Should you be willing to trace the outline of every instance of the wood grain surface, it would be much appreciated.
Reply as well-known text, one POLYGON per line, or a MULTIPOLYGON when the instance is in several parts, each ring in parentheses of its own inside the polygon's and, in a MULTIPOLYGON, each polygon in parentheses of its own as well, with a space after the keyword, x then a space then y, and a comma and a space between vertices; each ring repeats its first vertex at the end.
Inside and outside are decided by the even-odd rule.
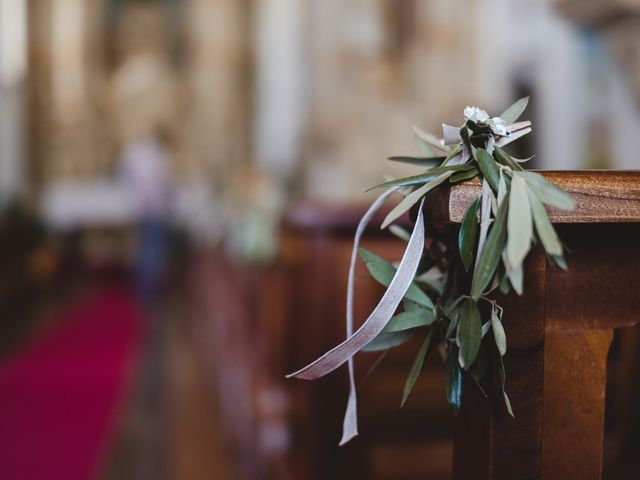
MULTIPOLYGON (((552 208, 548 210, 551 221, 555 223, 611 223, 640 222, 640 170, 626 171, 598 170, 585 170, 583 171, 537 171, 543 176, 572 194, 576 201, 576 209, 572 211, 564 211, 552 208)), ((448 191, 441 189, 430 196, 425 208, 430 222, 439 223, 460 223, 468 206, 480 193, 480 182, 477 178, 466 182, 452 186, 448 191)))

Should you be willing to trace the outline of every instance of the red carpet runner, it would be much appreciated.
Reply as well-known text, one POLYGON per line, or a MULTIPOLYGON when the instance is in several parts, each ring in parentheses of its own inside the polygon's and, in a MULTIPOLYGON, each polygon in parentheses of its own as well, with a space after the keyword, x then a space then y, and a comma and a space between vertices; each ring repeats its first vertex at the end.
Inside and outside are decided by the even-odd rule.
POLYGON ((127 291, 120 289, 108 289, 93 295, 61 314, 53 331, 0 365, 0 478, 7 480, 88 480, 97 478, 106 452, 114 433, 119 411, 138 353, 143 322, 140 313, 127 291))

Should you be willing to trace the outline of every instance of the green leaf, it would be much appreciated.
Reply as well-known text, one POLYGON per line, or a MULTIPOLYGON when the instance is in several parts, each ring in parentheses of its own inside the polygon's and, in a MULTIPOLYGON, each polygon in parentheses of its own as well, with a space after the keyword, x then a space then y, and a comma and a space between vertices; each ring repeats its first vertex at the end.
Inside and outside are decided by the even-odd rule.
POLYGON ((422 157, 400 156, 393 156, 388 158, 388 160, 396 162, 404 163, 413 165, 422 166, 430 168, 439 166, 443 163, 446 157, 442 156, 432 157, 422 157))
POLYGON ((499 186, 499 170, 494 159, 485 149, 479 148, 476 151, 475 158, 484 178, 488 181, 493 191, 497 193, 499 186))
POLYGON ((553 226, 549 220, 545 208, 535 195, 530 189, 527 189, 528 196, 535 225, 538 235, 544 248, 549 255, 554 256, 562 255, 563 251, 562 245, 557 235, 553 226))
POLYGON ((401 408, 405 403, 414 386, 421 371, 426 357, 429 351, 435 330, 435 328, 431 328, 428 333, 422 345, 415 358, 410 370, 404 386, 403 395, 401 403, 401 408))
POLYGON ((500 117, 508 124, 514 123, 522 114, 526 108, 529 101, 529 97, 525 97, 518 100, 501 114, 500 117))
POLYGON ((415 277, 414 280, 418 285, 424 285, 439 295, 443 294, 445 285, 446 277, 437 267, 435 267, 415 277))
POLYGON ((398 238, 407 242, 410 240, 410 234, 407 230, 403 228, 398 225, 394 224, 389 227, 389 231, 398 238))
POLYGON ((483 250, 479 259, 477 267, 474 273, 472 284, 472 296, 475 301, 481 296, 485 289, 491 282, 499 262, 500 257, 504 246, 506 235, 506 219, 509 201, 506 197, 498 209, 498 213, 490 230, 483 250))
POLYGON ((492 223, 491 215, 497 215, 497 211, 494 212, 494 196, 487 180, 483 179, 480 194, 481 198, 480 217, 480 235, 478 243, 478 250, 475 269, 474 270, 474 274, 477 269, 480 258, 484 246, 492 223))
POLYGON ((365 192, 368 192, 377 189, 384 188, 388 188, 394 186, 404 186, 421 185, 429 182, 438 177, 441 174, 437 172, 432 172, 432 168, 425 173, 417 175, 387 181, 373 186, 366 189, 365 192))
POLYGON ((469 367, 468 371, 474 379, 480 388, 482 392, 486 395, 485 391, 480 387, 480 383, 484 377, 487 370, 488 364, 488 354, 485 343, 480 347, 477 357, 473 364, 469 367))
MULTIPOLYGON (((486 148, 487 142, 494 137, 493 134, 488 133, 486 134, 475 134, 470 137, 471 145, 474 146, 487 149, 486 148)), ((490 150, 490 146, 489 148, 488 152, 490 150)))
POLYGON ((527 187, 523 179, 515 172, 512 179, 509 201, 507 247, 507 254, 510 266, 514 269, 521 265, 523 261, 530 249, 533 227, 531 212, 527 191, 527 187))
POLYGON ((422 309, 423 307, 416 303, 410 300, 409 300, 405 297, 402 302, 403 304, 404 311, 410 311, 410 312, 414 311, 418 311, 422 309))
POLYGON ((494 147, 494 154, 497 161, 503 165, 510 167, 514 171, 522 171, 523 167, 516 162, 507 154, 499 147, 494 147))
POLYGON ((554 256, 553 258, 555 262, 561 269, 566 271, 568 270, 568 266, 565 259, 563 255, 557 255, 559 256, 554 256))
MULTIPOLYGON (((490 197, 490 202, 491 212, 494 217, 497 215, 499 205, 497 201, 497 196, 492 193, 494 192, 491 192, 490 197)), ((490 191, 490 186, 489 189, 490 191)))
POLYGON ((489 321, 486 322, 482 324, 481 333, 483 339, 486 335, 491 327, 491 322, 489 321))
MULTIPOLYGON (((358 250, 359 254, 365 263, 372 277, 387 288, 390 284, 396 272, 396 268, 389 262, 375 254, 359 246, 358 250)), ((431 299, 414 283, 412 283, 405 294, 405 298, 409 299, 417 304, 435 311, 435 307, 431 299)))
POLYGON ((420 149, 428 155, 437 156, 444 154, 446 157, 450 152, 449 148, 440 143, 439 139, 428 133, 423 131, 418 127, 414 125, 412 128, 417 142, 420 149))
POLYGON ((491 324, 495 342, 498 350, 501 356, 505 355, 507 348, 506 334, 503 326, 497 313, 495 307, 491 313, 491 324))
POLYGON ((453 336, 453 335, 457 328, 458 324, 459 314, 458 310, 454 310, 451 315, 446 318, 449 318, 449 324, 446 331, 445 338, 448 342, 453 336))
POLYGON ((435 179, 409 194, 387 215, 381 227, 383 229, 409 210, 418 202, 422 199, 422 197, 448 179, 453 174, 452 170, 444 173, 435 179))
POLYGON ((566 210, 573 210, 575 207, 575 201, 571 195, 559 187, 548 181, 541 175, 534 172, 525 171, 518 174, 523 178, 531 190, 541 202, 554 207, 566 210))
POLYGON ((534 158, 535 158, 535 155, 525 158, 519 158, 509 155, 512 161, 516 162, 517 164, 524 163, 528 162, 534 158))
POLYGON ((452 175, 449 180, 451 184, 453 184, 468 180, 479 175, 479 170, 474 167, 468 170, 457 172, 452 175))
POLYGON ((358 384, 357 388, 358 390, 365 384, 368 379, 373 373, 378 366, 382 363, 389 351, 390 350, 384 350, 379 356, 373 364, 367 370, 358 384))
POLYGON ((511 405, 510 401, 505 389, 506 381, 506 375, 503 360, 500 356, 498 364, 499 376, 500 378, 502 391, 506 407, 508 412, 511 417, 515 417, 511 405))
POLYGON ((468 298, 468 296, 461 296, 452 301, 450 305, 448 305, 444 311, 445 316, 450 317, 454 312, 458 306, 461 302, 468 298))
POLYGON ((473 254, 478 232, 478 221, 477 214, 480 203, 480 198, 477 198, 468 208, 464 216, 459 232, 458 243, 459 247, 460 257, 466 271, 468 271, 473 259, 473 254))
POLYGON ((508 275, 505 273, 503 277, 500 279, 499 288, 500 292, 505 295, 506 295, 510 292, 509 279, 508 275))
POLYGON ((471 132, 470 131, 465 124, 460 130, 460 135, 463 144, 467 149, 471 153, 472 149, 470 137, 471 132))
POLYGON ((423 184, 435 179, 442 174, 448 172, 455 172, 471 170, 474 166, 467 164, 462 165, 448 166, 431 168, 424 173, 418 175, 391 180, 374 186, 367 189, 366 191, 369 191, 380 188, 387 188, 393 186, 405 186, 423 184))
POLYGON ((448 162, 454 158, 460 153, 462 152, 462 145, 457 143, 445 159, 442 165, 445 166, 448 162))
POLYGON ((403 331, 401 332, 382 332, 364 347, 360 350, 364 352, 372 352, 386 350, 404 343, 414 337, 416 333, 415 331, 403 331))
POLYGON ((383 331, 386 332, 394 332, 406 330, 419 327, 423 327, 431 324, 436 320, 436 315, 434 311, 426 308, 421 308, 414 310, 401 312, 393 316, 386 325, 383 331))
POLYGON ((506 196, 507 192, 507 185, 503 171, 502 170, 500 171, 499 186, 497 194, 497 204, 500 205, 503 201, 506 196))
POLYGON ((523 269, 523 265, 522 263, 515 267, 511 266, 505 251, 503 255, 503 261, 505 266, 506 274, 513 288, 518 295, 522 295, 523 291, 523 279, 524 274, 523 269))
POLYGON ((462 304, 459 310, 460 314, 456 339, 459 347, 459 358, 460 366, 464 368, 470 367, 473 363, 479 350, 482 337, 482 327, 480 313, 476 302, 471 299, 466 299, 462 304))
POLYGON ((445 372, 445 389, 447 400, 456 415, 457 415, 461 407, 462 395, 462 372, 458 364, 457 353, 454 348, 450 348, 447 356, 445 372))

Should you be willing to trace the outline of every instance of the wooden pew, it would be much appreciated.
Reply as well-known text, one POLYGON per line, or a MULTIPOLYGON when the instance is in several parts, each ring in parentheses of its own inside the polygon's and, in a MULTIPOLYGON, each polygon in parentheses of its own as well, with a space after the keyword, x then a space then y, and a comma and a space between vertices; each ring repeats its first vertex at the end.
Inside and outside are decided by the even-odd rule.
MULTIPOLYGON (((463 409, 457 420, 454 449, 454 480, 559 479, 601 479, 603 454, 603 435, 607 354, 614 329, 634 325, 640 322, 640 171, 577 171, 573 172, 540 172, 576 196, 577 208, 572 212, 550 210, 550 217, 570 251, 568 273, 549 266, 540 251, 534 251, 527 260, 524 296, 511 295, 500 299, 505 308, 505 326, 510 347, 506 357, 507 387, 515 414, 515 420, 505 414, 501 399, 495 393, 487 400, 481 397, 473 384, 464 390, 463 409)), ((427 202, 426 221, 456 229, 467 207, 480 191, 480 182, 472 181, 434 194, 427 202)))

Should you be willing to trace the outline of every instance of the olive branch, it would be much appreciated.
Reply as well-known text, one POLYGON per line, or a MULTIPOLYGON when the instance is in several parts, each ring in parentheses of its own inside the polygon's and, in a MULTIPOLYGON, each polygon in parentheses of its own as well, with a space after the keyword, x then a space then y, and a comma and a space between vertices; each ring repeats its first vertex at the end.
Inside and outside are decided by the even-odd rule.
POLYGON ((527 161, 512 157, 503 150, 506 145, 531 132, 531 122, 518 120, 528 104, 528 97, 519 100, 497 117, 491 117, 478 107, 467 107, 464 112, 465 123, 459 127, 443 124, 443 140, 414 127, 415 138, 422 155, 418 157, 398 156, 389 159, 427 168, 421 174, 378 184, 371 189, 387 189, 374 203, 358 225, 350 269, 347 308, 347 339, 314 362, 289 376, 307 379, 319 378, 347 362, 349 367, 350 393, 345 418, 342 445, 357 435, 357 406, 352 358, 358 351, 386 351, 417 336, 424 338, 407 377, 401 403, 405 403, 422 369, 425 360, 435 345, 442 344, 446 353, 445 384, 447 400, 457 414, 462 404, 462 385, 465 378, 471 378, 483 392, 481 384, 487 373, 490 362, 494 362, 499 376, 506 410, 514 415, 505 388, 505 373, 503 358, 507 350, 507 340, 503 323, 504 309, 490 296, 493 291, 523 293, 523 263, 533 245, 540 245, 549 261, 566 270, 563 247, 543 205, 572 210, 576 205, 570 195, 537 173, 524 171, 522 164, 527 161), (456 241, 438 237, 435 231, 426 242, 422 209, 426 194, 437 189, 467 181, 477 176, 482 182, 481 192, 471 203, 464 214, 456 241), (375 211, 395 192, 403 192, 404 198, 386 217, 381 225, 409 243, 398 266, 359 246, 360 238, 375 211), (369 317, 357 331, 353 332, 354 273, 357 253, 364 262, 373 278, 386 287, 385 294, 369 317), (410 210, 418 208, 412 234, 393 223, 410 210))

